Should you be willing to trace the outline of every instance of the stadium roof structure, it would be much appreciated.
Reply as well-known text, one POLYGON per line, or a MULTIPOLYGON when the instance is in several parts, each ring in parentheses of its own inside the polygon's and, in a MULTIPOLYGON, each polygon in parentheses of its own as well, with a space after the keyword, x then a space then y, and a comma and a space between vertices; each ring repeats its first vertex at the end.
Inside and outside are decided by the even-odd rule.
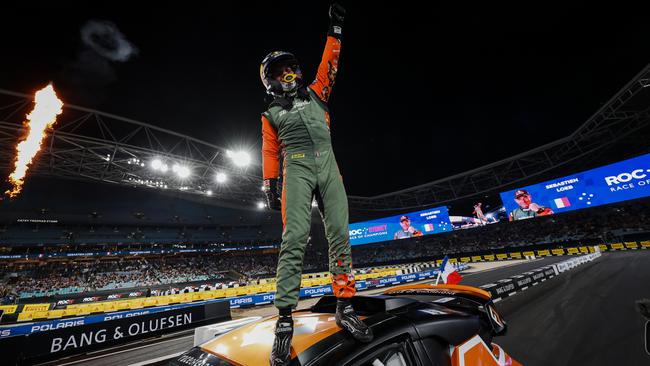
MULTIPOLYGON (((33 174, 53 177, 147 187, 164 191, 182 190, 189 194, 211 195, 214 200, 248 206, 262 199, 260 169, 253 163, 247 168, 236 167, 232 162, 227 149, 210 143, 147 123, 65 103, 64 109, 53 129, 49 129, 41 151, 30 168, 27 178, 33 174), (215 178, 217 173, 225 173, 228 178, 227 184, 219 184, 215 178), (173 174, 179 167, 186 169, 184 174, 173 174), (151 169, 155 159, 158 169, 151 169)), ((20 136, 24 133, 23 122, 25 115, 33 108, 33 96, 21 93, 0 89, 0 172, 10 172, 13 168, 16 145, 20 136)))
POLYGON ((360 212, 416 210, 497 191, 511 185, 553 178, 548 174, 564 175, 645 153, 650 149, 650 63, 630 81, 583 124, 575 131, 566 137, 517 155, 472 170, 406 189, 370 197, 349 196, 350 208, 360 212))
MULTIPOLYGON (((42 152, 28 174, 147 187, 165 191, 181 190, 189 194, 206 196, 209 192, 215 202, 249 206, 262 200, 260 168, 254 162, 248 169, 234 167, 225 148, 146 123, 87 108, 66 104, 54 129, 49 130, 42 152), (191 175, 184 179, 159 169, 151 169, 150 164, 156 159, 170 168, 175 164, 189 168, 191 175), (218 172, 228 174, 229 184, 219 184, 214 180, 218 172)), ((570 173, 572 169, 584 168, 595 162, 602 164, 602 153, 607 152, 610 159, 620 159, 649 151, 650 130, 650 63, 574 132, 566 137, 523 153, 466 172, 402 190, 371 197, 349 196, 350 210, 370 213, 421 209, 496 191, 503 188, 535 179, 540 180, 550 174, 570 173), (626 146, 615 154, 609 154, 614 146, 626 146)), ((8 172, 15 153, 16 142, 23 132, 22 119, 32 107, 32 96, 21 93, 0 89, 0 172, 8 172)))

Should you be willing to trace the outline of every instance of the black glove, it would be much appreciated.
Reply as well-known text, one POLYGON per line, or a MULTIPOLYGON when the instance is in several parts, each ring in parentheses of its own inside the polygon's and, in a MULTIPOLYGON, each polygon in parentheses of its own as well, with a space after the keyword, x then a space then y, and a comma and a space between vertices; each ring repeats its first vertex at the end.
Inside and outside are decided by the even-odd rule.
POLYGON ((281 187, 278 179, 274 178, 270 179, 265 179, 263 183, 264 192, 266 196, 267 200, 267 204, 270 209, 278 211, 281 210, 281 187))
POLYGON ((342 27, 344 20, 345 14, 345 10, 339 3, 335 3, 331 5, 329 10, 330 24, 328 35, 338 38, 342 37, 342 27))

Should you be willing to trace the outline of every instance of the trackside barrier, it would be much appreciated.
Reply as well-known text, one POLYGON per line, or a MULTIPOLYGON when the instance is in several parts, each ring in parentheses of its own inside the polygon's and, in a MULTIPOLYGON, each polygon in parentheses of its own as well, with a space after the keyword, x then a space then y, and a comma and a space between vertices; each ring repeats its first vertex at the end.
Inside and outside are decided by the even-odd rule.
POLYGON ((100 316, 104 319, 93 319, 89 317, 77 319, 81 324, 62 327, 48 331, 38 331, 20 336, 4 338, 0 342, 0 352, 3 356, 1 364, 33 364, 74 354, 88 352, 144 338, 153 337, 202 325, 230 319, 229 303, 224 301, 215 301, 210 303, 179 305, 146 310, 144 314, 136 314, 132 312, 125 312, 100 316))
MULTIPOLYGON (((39 332, 98 323, 114 319, 128 318, 136 316, 149 314, 172 309, 178 309, 193 306, 199 304, 207 304, 219 302, 228 302, 231 308, 235 308, 271 304, 275 298, 275 292, 250 295, 193 302, 184 303, 162 307, 153 307, 136 310, 94 315, 57 320, 53 320, 23 324, 5 325, 0 325, 0 338, 30 334, 39 332)), ((438 274, 438 269, 411 274, 392 276, 387 278, 356 281, 356 287, 358 291, 426 279, 435 278, 438 274)), ((300 289, 300 298, 318 297, 332 293, 331 285, 318 286, 300 289)), ((469 267, 467 264, 456 264, 458 271, 463 271, 469 267)))
POLYGON ((491 293, 494 303, 503 299, 516 294, 538 284, 585 263, 590 262, 601 256, 601 252, 597 251, 596 252, 572 258, 549 266, 545 266, 540 268, 504 279, 500 280, 495 283, 486 284, 479 287, 491 293))

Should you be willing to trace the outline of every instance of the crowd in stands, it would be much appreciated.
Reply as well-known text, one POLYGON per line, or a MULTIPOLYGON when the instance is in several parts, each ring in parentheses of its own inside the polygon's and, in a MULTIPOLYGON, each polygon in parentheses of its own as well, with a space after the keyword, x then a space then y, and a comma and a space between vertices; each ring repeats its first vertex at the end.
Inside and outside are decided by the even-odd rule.
MULTIPOLYGON (((650 234, 650 198, 614 205, 507 223, 495 223, 478 228, 353 247, 353 261, 357 267, 410 261, 414 262, 441 256, 494 251, 509 247, 528 246, 538 244, 583 245, 621 241, 624 236, 650 234)), ((93 291, 107 289, 137 287, 212 280, 218 272, 235 271, 246 280, 274 276, 278 254, 258 251, 233 253, 137 258, 115 258, 111 260, 35 261, 28 263, 3 265, 0 271, 0 295, 26 295, 93 291)), ((310 243, 305 254, 304 271, 327 270, 328 252, 326 245, 310 243)))

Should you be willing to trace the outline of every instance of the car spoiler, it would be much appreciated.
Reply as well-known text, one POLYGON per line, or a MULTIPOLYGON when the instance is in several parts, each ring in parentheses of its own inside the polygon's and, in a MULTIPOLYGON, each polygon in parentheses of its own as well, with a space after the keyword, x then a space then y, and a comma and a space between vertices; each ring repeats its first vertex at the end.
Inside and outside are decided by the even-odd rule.
POLYGON ((482 289, 470 286, 461 285, 433 284, 415 284, 399 286, 389 289, 383 292, 384 295, 394 296, 399 295, 428 295, 445 296, 463 298, 476 302, 482 305, 489 320, 492 326, 494 335, 502 335, 506 333, 507 328, 507 324, 496 310, 490 293, 482 289))
POLYGON ((413 284, 411 285, 405 285, 394 287, 383 292, 384 295, 411 294, 420 294, 443 295, 468 298, 482 303, 491 300, 491 294, 485 290, 475 287, 463 285, 454 285, 440 284, 436 285, 432 284, 413 284))

